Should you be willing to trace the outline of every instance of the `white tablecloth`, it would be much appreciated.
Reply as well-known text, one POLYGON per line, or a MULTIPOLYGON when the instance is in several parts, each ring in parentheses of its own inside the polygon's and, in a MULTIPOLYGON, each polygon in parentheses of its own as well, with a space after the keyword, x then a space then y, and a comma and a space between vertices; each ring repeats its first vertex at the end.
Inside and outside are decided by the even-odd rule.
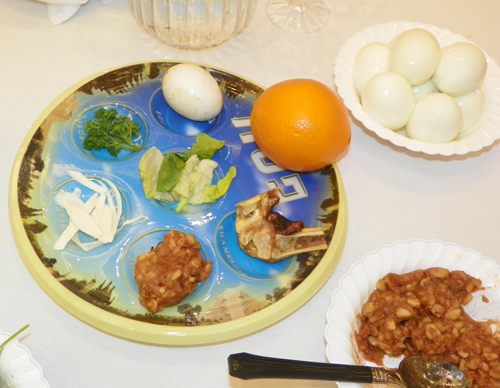
POLYGON ((334 61, 338 51, 345 41, 362 28, 390 21, 417 21, 448 29, 473 41, 488 52, 491 57, 500 63, 500 2, 496 0, 369 0, 328 0, 331 16, 327 26, 313 34, 297 35, 281 31, 265 17, 265 0, 260 0, 253 22, 240 36, 220 50, 208 54, 184 55, 163 48, 138 27, 130 14, 125 0, 116 0, 105 6, 94 0, 83 6, 73 18, 57 27, 52 26, 47 18, 45 4, 24 0, 0 0, 0 186, 0 216, 0 328, 12 333, 29 322, 31 335, 24 342, 40 365, 51 387, 230 387, 331 387, 331 383, 323 382, 272 380, 246 382, 230 378, 227 373, 226 359, 229 354, 244 351, 264 355, 325 362, 325 316, 333 292, 352 263, 382 245, 417 238, 454 242, 500 262, 500 149, 498 142, 480 152, 462 157, 434 158, 408 152, 380 140, 353 120, 351 148, 339 164, 347 195, 349 212, 347 241, 340 263, 326 285, 303 307, 282 322, 251 336, 219 345, 185 348, 158 347, 134 343, 105 334, 73 317, 48 297, 26 269, 15 246, 8 220, 7 192, 11 169, 21 143, 33 123, 46 106, 62 92, 80 80, 109 68, 147 60, 186 60, 214 66, 239 74, 266 87, 288 78, 313 78, 332 86, 334 61))

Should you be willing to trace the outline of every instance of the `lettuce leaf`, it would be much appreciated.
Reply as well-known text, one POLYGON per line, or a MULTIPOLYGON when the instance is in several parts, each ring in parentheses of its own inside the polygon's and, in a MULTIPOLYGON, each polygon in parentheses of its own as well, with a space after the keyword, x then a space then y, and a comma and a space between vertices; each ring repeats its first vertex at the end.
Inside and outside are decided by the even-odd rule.
POLYGON ((161 165, 158 178, 157 191, 171 191, 178 183, 186 163, 193 154, 197 156, 199 160, 210 159, 214 156, 215 152, 222 148, 225 144, 225 141, 220 141, 212 138, 203 132, 202 134, 198 135, 195 142, 190 150, 182 153, 168 153, 161 165))
POLYGON ((155 199, 170 203, 174 202, 173 196, 167 191, 163 191, 161 192, 157 190, 158 173, 164 159, 164 154, 155 147, 151 147, 143 156, 139 164, 140 173, 143 183, 143 188, 147 199, 155 199))
POLYGON ((196 140, 191 149, 183 153, 186 161, 193 155, 197 155, 199 160, 210 159, 214 156, 215 152, 222 148, 225 144, 225 141, 221 141, 211 138, 208 134, 202 133, 197 136, 196 140))
POLYGON ((216 185, 210 185, 203 187, 202 195, 199 201, 200 204, 203 203, 213 202, 224 195, 228 190, 232 181, 235 177, 237 171, 235 166, 231 166, 228 172, 225 177, 218 181, 216 185))
POLYGON ((193 155, 187 162, 180 179, 178 183, 173 189, 174 197, 179 197, 179 204, 176 210, 176 213, 187 209, 187 204, 198 205, 202 203, 198 200, 202 195, 203 188, 211 184, 214 170, 218 165, 217 163, 209 159, 199 160, 197 155, 193 155))
POLYGON ((186 161, 182 155, 174 152, 170 152, 164 157, 157 173, 158 174, 156 190, 160 192, 166 192, 171 191, 175 187, 181 176, 183 170, 186 164, 186 161))

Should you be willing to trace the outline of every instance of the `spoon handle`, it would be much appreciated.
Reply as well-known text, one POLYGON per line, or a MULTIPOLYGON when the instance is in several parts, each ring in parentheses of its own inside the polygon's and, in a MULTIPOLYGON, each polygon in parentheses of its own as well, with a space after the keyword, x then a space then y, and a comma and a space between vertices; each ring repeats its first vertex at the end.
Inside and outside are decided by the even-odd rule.
POLYGON ((373 375, 371 367, 333 364, 302 361, 289 360, 265 357, 245 353, 231 354, 228 358, 229 374, 234 377, 246 380, 250 379, 271 378, 321 380, 343 382, 368 383, 373 383, 373 375))

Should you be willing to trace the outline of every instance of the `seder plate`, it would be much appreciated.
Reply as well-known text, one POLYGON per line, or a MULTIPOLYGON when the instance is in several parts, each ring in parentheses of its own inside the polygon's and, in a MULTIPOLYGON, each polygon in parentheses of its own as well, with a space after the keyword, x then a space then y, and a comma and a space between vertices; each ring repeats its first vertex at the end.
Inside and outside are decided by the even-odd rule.
POLYGON ((285 318, 309 300, 324 284, 335 268, 342 252, 346 234, 347 212, 345 195, 338 169, 335 165, 313 173, 299 173, 281 170, 264 157, 253 141, 248 120, 255 99, 264 91, 262 87, 237 75, 215 68, 208 68, 223 90, 224 106, 220 116, 209 122, 194 122, 181 117, 169 108, 162 94, 161 81, 166 70, 179 62, 148 62, 128 65, 102 72, 71 87, 46 108, 30 130, 19 151, 12 173, 9 195, 11 224, 19 251, 28 269, 44 291, 71 314, 104 332, 138 342, 174 346, 198 345, 221 342, 251 334, 285 318), (145 149, 138 152, 121 151, 116 159, 104 151, 86 152, 82 145, 85 125, 99 107, 116 108, 120 114, 126 114, 141 126, 141 136, 146 146, 156 146, 161 152, 187 150, 194 142, 197 134, 204 132, 227 143, 213 158, 218 164, 215 180, 225 175, 230 166, 237 166, 237 175, 226 195, 214 203, 191 207, 187 213, 175 213, 175 206, 145 199, 138 166, 145 149), (302 254, 271 265, 247 256, 237 244, 234 222, 237 203, 277 186, 281 188, 282 200, 275 210, 291 220, 303 220, 308 227, 323 227, 328 235, 329 249, 317 258, 302 254), (179 305, 151 315, 138 301, 138 288, 134 278, 136 256, 157 245, 169 230, 178 230, 194 235, 201 245, 204 258, 213 262, 212 275, 179 305), (78 171, 89 177, 109 179, 120 189, 124 220, 145 215, 149 220, 122 227, 112 243, 86 252, 71 241, 62 252, 53 250, 54 243, 68 224, 68 214, 55 203, 55 194, 60 190, 70 191, 81 188, 83 200, 90 192, 68 176, 67 170, 78 171))

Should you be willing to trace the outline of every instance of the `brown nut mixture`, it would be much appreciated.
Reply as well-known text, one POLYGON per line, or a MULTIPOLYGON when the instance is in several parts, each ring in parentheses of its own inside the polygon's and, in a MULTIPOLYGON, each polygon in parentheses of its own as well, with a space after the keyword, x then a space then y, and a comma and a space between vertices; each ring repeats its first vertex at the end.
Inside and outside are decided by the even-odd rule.
POLYGON ((390 273, 377 282, 376 288, 362 308, 362 312, 358 318, 361 328, 354 334, 359 349, 367 360, 382 365, 384 356, 396 357, 420 354, 423 359, 442 359, 455 365, 465 374, 471 388, 498 388, 500 384, 500 330, 493 332, 489 322, 476 322, 466 313, 463 307, 473 299, 471 293, 481 289, 481 281, 468 275, 462 271, 449 271, 443 268, 432 268, 399 275, 390 273))
POLYGON ((140 295, 139 301, 150 313, 156 313, 164 309, 178 304, 197 288, 198 283, 202 282, 210 276, 213 263, 202 259, 201 246, 194 236, 178 231, 171 231, 163 236, 163 241, 149 251, 138 256, 135 266, 135 279, 138 284, 140 295))

